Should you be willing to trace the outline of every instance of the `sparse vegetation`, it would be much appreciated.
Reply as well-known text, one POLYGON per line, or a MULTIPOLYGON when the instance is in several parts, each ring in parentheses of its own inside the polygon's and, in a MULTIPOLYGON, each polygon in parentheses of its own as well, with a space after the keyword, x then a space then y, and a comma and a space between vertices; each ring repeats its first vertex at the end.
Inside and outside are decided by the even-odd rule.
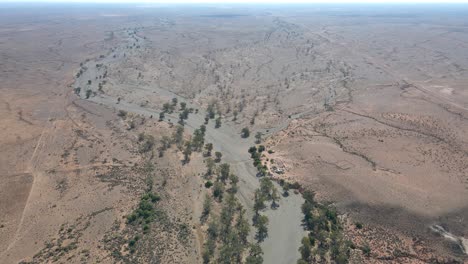
POLYGON ((141 142, 139 151, 143 153, 151 151, 153 149, 155 142, 155 140, 153 136, 152 135, 148 135, 140 134, 138 140, 139 141, 141 142))
POLYGON ((255 142, 256 144, 260 144, 262 139, 262 134, 261 132, 257 132, 255 136, 256 141, 255 142))

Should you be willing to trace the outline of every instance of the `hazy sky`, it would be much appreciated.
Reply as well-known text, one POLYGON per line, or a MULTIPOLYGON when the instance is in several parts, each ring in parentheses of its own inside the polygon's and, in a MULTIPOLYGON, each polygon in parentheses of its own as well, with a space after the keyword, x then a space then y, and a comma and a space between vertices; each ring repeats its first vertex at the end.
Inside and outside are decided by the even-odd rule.
POLYGON ((165 3, 163 4, 172 3, 468 3, 468 0, 401 0, 0 0, 0 2, 8 2, 12 3, 17 2, 87 2, 110 3, 165 3))

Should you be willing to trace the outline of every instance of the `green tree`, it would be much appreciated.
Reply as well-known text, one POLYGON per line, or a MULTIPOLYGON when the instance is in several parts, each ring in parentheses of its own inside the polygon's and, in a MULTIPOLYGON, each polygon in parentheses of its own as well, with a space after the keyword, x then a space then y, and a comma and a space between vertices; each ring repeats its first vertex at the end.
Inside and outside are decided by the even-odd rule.
POLYGON ((217 128, 221 127, 221 117, 217 117, 219 118, 216 118, 215 123, 215 128, 217 128))
POLYGON ((184 160, 183 160, 185 164, 189 162, 190 161, 190 157, 192 153, 192 146, 191 141, 186 141, 185 146, 185 148, 183 152, 184 158, 184 160))
POLYGON ((188 109, 184 109, 180 114, 179 116, 181 120, 182 118, 183 120, 188 119, 188 118, 190 111, 188 109))
POLYGON ((236 227, 237 233, 238 231, 240 241, 245 245, 248 243, 248 236, 250 232, 250 225, 245 216, 245 209, 241 209, 237 220, 236 227))
POLYGON ((159 117, 159 121, 163 121, 165 117, 165 112, 160 112, 159 117))
POLYGON ((233 121, 236 121, 237 119, 238 113, 236 109, 233 113, 233 121))
POLYGON ((175 132, 173 134, 172 139, 173 137, 173 141, 180 149, 182 142, 183 144, 183 139, 184 127, 180 125, 179 124, 176 128, 175 132))
MULTIPOLYGON (((231 227, 234 217, 235 209, 237 208, 238 204, 237 200, 233 194, 228 194, 223 205, 220 215, 220 223, 221 223, 220 227, 221 233, 226 234, 228 234, 230 230, 231 232, 231 227)), ((223 238, 225 243, 227 238, 225 235, 223 238)))
POLYGON ((285 183, 283 186, 283 195, 284 197, 288 197, 289 195, 289 191, 290 187, 289 183, 285 183))
POLYGON ((215 152, 215 162, 218 163, 220 162, 222 157, 222 153, 220 152, 215 152))
POLYGON ((214 163, 213 159, 209 158, 207 159, 206 159, 205 163, 207 168, 206 175, 205 173, 206 177, 207 178, 211 178, 212 174, 213 175, 215 167, 215 161, 214 163))
POLYGON ((257 144, 261 143, 262 138, 262 134, 261 132, 257 132, 255 136, 256 141, 254 142, 257 144))
POLYGON ((279 205, 278 202, 280 198, 278 194, 278 192, 276 188, 274 186, 271 193, 271 199, 272 203, 271 204, 271 208, 276 209, 274 208, 278 208, 279 205))
POLYGON ((265 177, 260 180, 260 189, 262 193, 262 195, 268 199, 269 200, 271 200, 271 195, 273 188, 275 188, 272 181, 267 177, 265 177))
POLYGON ((231 230, 226 235, 226 242, 222 244, 222 245, 219 251, 219 257, 217 263, 223 264, 240 263, 242 254, 242 252, 244 248, 240 242, 240 241, 239 237, 237 233, 231 230))
POLYGON ((364 255, 368 257, 371 255, 371 249, 368 243, 365 244, 365 245, 361 247, 361 249, 364 255))
POLYGON ((307 263, 309 263, 311 255, 311 253, 312 245, 308 236, 304 236, 301 242, 302 244, 300 248, 299 247, 299 251, 301 254, 301 259, 305 261, 307 263))
POLYGON ((246 264, 262 264, 263 262, 263 252, 259 244, 251 244, 250 246, 249 255, 246 259, 246 264))
POLYGON ((178 103, 178 99, 176 98, 172 98, 172 105, 174 108, 177 104, 178 103))
POLYGON ((219 230, 219 225, 218 220, 217 218, 213 218, 208 225, 207 234, 208 235, 207 240, 204 246, 203 253, 202 252, 203 263, 209 263, 211 259, 214 255, 216 247, 216 240, 218 236, 219 230))
POLYGON ((74 93, 79 96, 81 91, 81 88, 80 87, 76 87, 74 90, 74 93))
POLYGON ((257 232, 255 236, 256 239, 259 243, 264 241, 268 235, 268 226, 267 228, 268 222, 268 217, 264 215, 260 215, 257 220, 256 222, 257 232))
POLYGON ((221 182, 225 183, 229 176, 230 170, 230 165, 226 163, 224 163, 220 165, 219 169, 220 173, 220 177, 218 178, 222 181, 221 182))
POLYGON ((202 223, 205 222, 209 215, 211 211, 212 207, 212 198, 207 193, 205 196, 205 200, 204 200, 202 213, 200 219, 202 223))
POLYGON ((231 187, 230 187, 229 191, 234 194, 237 193, 238 188, 237 185, 239 181, 239 180, 238 176, 237 176, 233 174, 232 174, 229 176, 230 182, 231 187))
POLYGON ((223 197, 224 191, 224 186, 220 181, 219 183, 218 181, 214 183, 213 192, 213 196, 219 201, 221 201, 223 197))
POLYGON ((215 116, 215 107, 214 103, 210 103, 207 108, 207 115, 209 119, 213 119, 215 116))
POLYGON ((205 143, 206 156, 211 156, 212 153, 211 153, 213 149, 213 144, 211 143, 207 143, 206 145, 205 143))
POLYGON ((182 110, 182 111, 186 109, 186 103, 184 102, 180 102, 180 110, 182 110))
POLYGON ((163 157, 164 153, 167 149, 171 147, 171 139, 167 136, 163 136, 161 139, 161 145, 158 149, 159 153, 159 157, 163 157))
POLYGON ((265 203, 265 199, 263 195, 260 190, 261 189, 257 189, 254 194, 254 205, 253 207, 256 214, 257 216, 259 213, 259 211, 264 210, 262 209, 266 208, 265 203))
POLYGON ((204 144, 204 133, 199 129, 195 129, 193 136, 192 143, 193 141, 193 149, 196 151, 201 151, 204 144))
POLYGON ((200 127, 200 131, 204 134, 206 133, 206 126, 205 125, 201 125, 200 127))
POLYGON ((171 104, 169 103, 164 103, 163 106, 163 111, 164 113, 168 113, 171 112, 171 104))
POLYGON ((260 153, 264 151, 266 150, 264 149, 266 149, 264 145, 259 145, 258 148, 258 152, 260 153))
POLYGON ((244 138, 248 138, 250 136, 250 132, 248 128, 246 127, 242 129, 241 132, 241 137, 244 138))

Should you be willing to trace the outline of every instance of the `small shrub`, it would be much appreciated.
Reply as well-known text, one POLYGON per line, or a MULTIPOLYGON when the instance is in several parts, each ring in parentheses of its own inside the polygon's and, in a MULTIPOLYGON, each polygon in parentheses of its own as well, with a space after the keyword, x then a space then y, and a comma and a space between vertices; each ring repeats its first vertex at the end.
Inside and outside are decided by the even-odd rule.
POLYGON ((361 249, 364 255, 369 257, 371 253, 371 249, 368 244, 365 244, 365 245, 361 247, 361 249))
POLYGON ((119 110, 117 115, 120 117, 126 117, 127 113, 127 112, 123 110, 119 110))
POLYGON ((205 188, 211 188, 213 185, 214 184, 210 181, 207 181, 205 184, 205 188))
POLYGON ((265 146, 261 145, 258 147, 258 152, 260 152, 260 153, 264 151, 265 151, 265 146))
POLYGON ((137 242, 133 239, 131 239, 128 244, 130 248, 131 247, 134 247, 136 243, 137 242))

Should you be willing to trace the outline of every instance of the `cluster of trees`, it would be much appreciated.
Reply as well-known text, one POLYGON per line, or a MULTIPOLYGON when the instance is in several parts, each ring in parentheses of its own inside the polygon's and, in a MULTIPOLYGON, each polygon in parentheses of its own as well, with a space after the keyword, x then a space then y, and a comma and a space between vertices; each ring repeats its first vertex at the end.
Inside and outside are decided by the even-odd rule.
POLYGON ((226 192, 233 194, 237 193, 238 187, 239 178, 234 174, 230 172, 230 165, 226 163, 223 163, 217 166, 214 160, 210 158, 206 158, 205 162, 207 169, 204 178, 208 181, 204 184, 208 188, 213 187, 213 198, 218 201, 222 201, 225 193, 226 192), (215 180, 214 185, 212 180, 215 180))
POLYGON ((263 262, 263 252, 258 244, 250 244, 248 241, 248 236, 250 232, 250 225, 245 216, 246 212, 233 193, 229 193, 221 204, 221 209, 219 214, 215 214, 211 209, 213 201, 210 196, 206 196, 202 216, 204 221, 209 221, 208 225, 206 242, 205 242, 202 255, 203 259, 203 263, 223 263, 227 264, 236 263, 241 263, 246 254, 245 263, 252 264, 259 264, 263 262))
POLYGON ((184 120, 188 119, 188 118, 190 111, 189 109, 184 109, 179 115, 179 124, 184 125, 184 120))
POLYGON ((176 144, 179 149, 181 150, 184 155, 184 163, 188 163, 190 161, 190 157, 193 151, 200 152, 204 149, 211 155, 212 148, 213 148, 212 144, 204 145, 206 128, 203 124, 199 129, 195 129, 191 140, 184 141, 184 125, 178 125, 175 130, 172 136, 172 143, 176 144))
POLYGON ((205 119, 205 125, 208 124, 210 119, 215 119, 215 128, 217 128, 221 127, 222 123, 221 117, 221 113, 219 109, 218 108, 216 101, 212 101, 214 102, 209 103, 207 109, 207 113, 205 119), (216 119, 216 115, 217 113, 218 117, 216 119))
POLYGON ((348 262, 350 251, 354 246, 351 242, 343 238, 342 233, 342 227, 335 209, 330 206, 321 204, 315 201, 315 194, 310 191, 304 191, 303 196, 305 200, 304 204, 302 206, 302 211, 304 215, 303 221, 305 229, 309 231, 307 236, 302 239, 302 244, 299 250, 301 254, 301 258, 297 263, 320 263, 325 262, 327 256, 334 262, 339 264, 348 262))
POLYGON ((264 203, 268 202, 272 202, 270 208, 275 209, 279 206, 278 203, 280 197, 277 189, 274 185, 270 178, 265 177, 260 180, 260 188, 255 191, 254 198, 254 209, 253 224, 257 229, 256 238, 259 243, 263 241, 268 235, 268 229, 267 227, 268 223, 268 217, 259 213, 268 206, 264 203))
POLYGON ((261 160, 262 152, 266 150, 265 146, 261 145, 257 146, 259 147, 254 146, 250 147, 248 151, 251 155, 251 157, 253 160, 253 166, 257 168, 259 175, 259 176, 263 176, 267 175, 268 171, 268 167, 264 164, 263 165, 261 160))
POLYGON ((181 150, 184 143, 184 136, 183 138, 184 132, 184 126, 180 125, 177 125, 173 134, 172 135, 172 142, 181 150))
POLYGON ((159 196, 151 192, 146 192, 141 198, 138 206, 136 210, 131 214, 127 216, 127 223, 148 224, 154 219, 155 213, 155 209, 154 204, 160 200, 159 196))
MULTIPOLYGON (((159 121, 163 121, 165 117, 165 114, 168 113, 170 114, 176 111, 176 107, 178 102, 178 98, 174 98, 170 101, 172 102, 167 102, 163 104, 163 109, 161 113, 160 111, 159 117, 159 121)), ((180 102, 180 107, 179 120, 178 122, 180 125, 184 125, 184 120, 188 119, 189 114, 194 112, 194 108, 187 108, 187 106, 186 102, 180 102)))
MULTIPOLYGON (((211 189, 211 194, 206 194, 200 219, 203 224, 208 225, 206 238, 202 254, 204 263, 240 263, 259 264, 263 262, 263 252, 258 244, 250 244, 248 241, 248 236, 250 232, 250 225, 246 217, 246 211, 235 196, 238 190, 238 186, 239 178, 231 172, 231 166, 227 163, 216 164, 216 160, 211 158, 211 153, 213 148, 213 144, 205 144, 205 154, 206 158, 205 162, 207 169, 204 177, 207 181, 204 186, 211 189), (213 210, 213 206, 217 206, 220 210, 213 210)), ((216 152, 218 163, 222 156, 220 152, 216 152)))
MULTIPOLYGON (((134 225, 137 231, 143 231, 143 235, 149 232, 151 222, 155 220, 164 215, 162 211, 156 209, 155 205, 161 198, 150 190, 142 196, 138 205, 136 209, 131 214, 127 216, 127 224, 134 225)), ((140 237, 141 236, 137 235, 128 241, 128 246, 130 250, 130 254, 135 252, 136 243, 139 241, 140 237)))
MULTIPOLYGON (((207 148, 204 144, 205 140, 206 125, 201 125, 199 129, 195 129, 194 133, 193 134, 192 139, 185 142, 185 147, 183 151, 184 157, 184 162, 186 163, 190 161, 190 156, 193 151, 200 152, 207 148)), ((211 149, 212 149, 212 143, 211 145, 211 149)), ((210 151, 211 154, 211 150, 210 151)))
POLYGON ((283 179, 282 178, 279 182, 280 186, 282 186, 283 190, 283 196, 285 197, 289 196, 289 191, 290 189, 299 190, 301 187, 299 183, 297 182, 291 183, 287 182, 283 179))
POLYGON ((167 102, 163 104, 163 110, 160 114, 160 119, 163 119, 165 113, 173 113, 175 110, 176 105, 177 107, 178 99, 176 98, 174 98, 170 101, 172 102, 167 102))

